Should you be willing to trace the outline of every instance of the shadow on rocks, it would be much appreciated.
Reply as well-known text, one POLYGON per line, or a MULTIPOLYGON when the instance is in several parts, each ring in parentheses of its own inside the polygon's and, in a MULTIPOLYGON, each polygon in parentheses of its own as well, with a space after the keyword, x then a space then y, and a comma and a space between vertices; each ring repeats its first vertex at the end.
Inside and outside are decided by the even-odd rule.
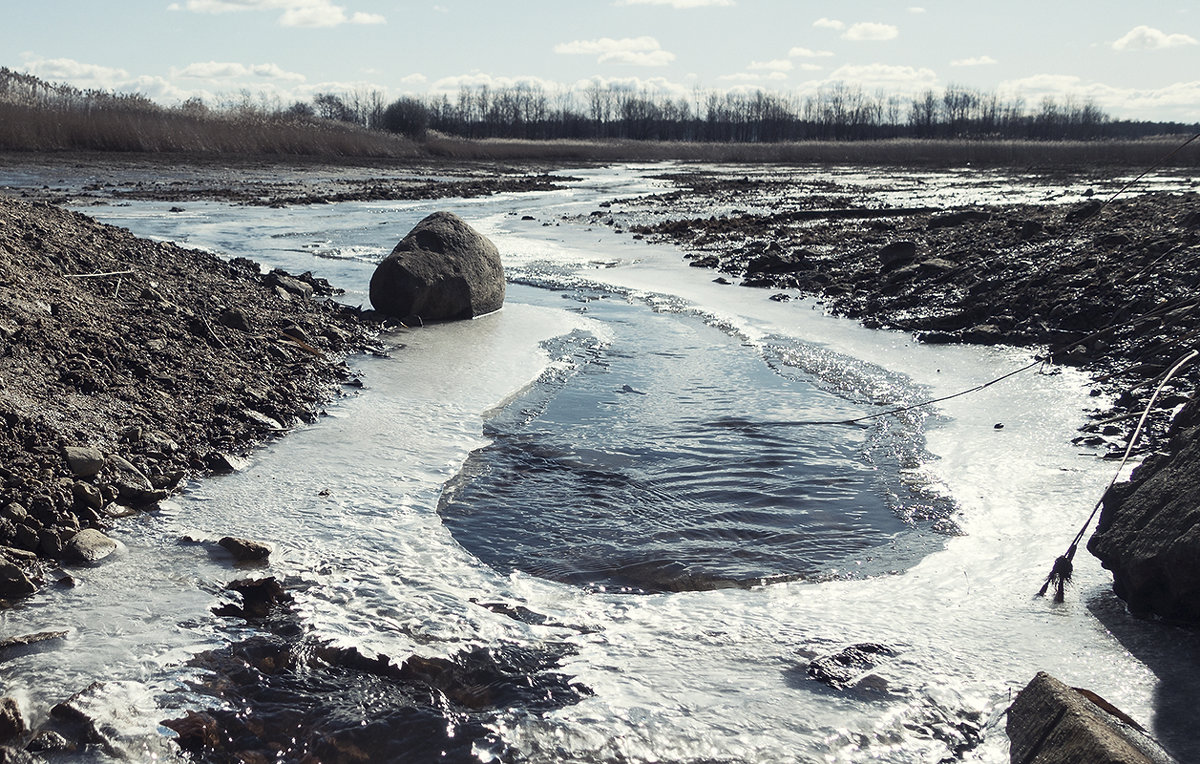
POLYGON ((352 647, 335 646, 307 634, 291 607, 292 598, 274 578, 236 581, 229 585, 239 601, 213 609, 218 615, 243 618, 263 631, 223 649, 201 653, 190 662, 206 676, 192 688, 215 699, 212 708, 186 711, 184 716, 162 722, 179 734, 177 742, 199 762, 318 760, 325 763, 391 761, 479 761, 474 751, 481 749, 503 758, 511 754, 488 726, 497 715, 511 709, 540 713, 575 703, 589 692, 555 671, 568 649, 559 646, 537 649, 514 645, 465 649, 448 658, 412 656, 396 664, 385 655, 369 656, 352 647))
POLYGON ((1156 711, 1153 719, 1138 719, 1140 723, 1147 724, 1156 740, 1178 761, 1200 761, 1200 740, 1195 731, 1195 714, 1200 705, 1200 634, 1189 629, 1173 626, 1154 620, 1141 620, 1130 616, 1124 604, 1109 590, 1090 599, 1087 603, 1088 608, 1121 645, 1152 671, 1158 680, 1152 705, 1156 711))

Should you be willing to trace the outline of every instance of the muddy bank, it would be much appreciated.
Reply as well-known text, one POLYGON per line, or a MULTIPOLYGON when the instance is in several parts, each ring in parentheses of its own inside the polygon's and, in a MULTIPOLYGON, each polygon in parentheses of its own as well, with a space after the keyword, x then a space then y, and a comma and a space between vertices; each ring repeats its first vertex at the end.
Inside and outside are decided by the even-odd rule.
POLYGON ((0 420, 0 565, 4 566, 2 597, 29 594, 45 581, 46 561, 81 553, 71 541, 82 528, 103 530, 122 516, 150 508, 193 476, 235 468, 247 450, 301 422, 313 420, 327 400, 357 383, 342 359, 371 347, 379 327, 330 299, 331 285, 308 274, 261 273, 257 264, 241 258, 227 263, 211 254, 137 238, 129 232, 44 203, 31 204, 0 196, 0 420))
MULTIPOLYGON (((254 157, 175 157, 151 155, 114 156, 103 154, 39 155, 33 163, 27 155, 0 153, 0 166, 33 168, 28 181, 0 190, 28 201, 47 201, 59 205, 84 206, 128 200, 146 200, 175 202, 208 201, 275 207, 302 204, 325 204, 348 201, 389 201, 490 196, 498 193, 554 190, 571 178, 549 175, 550 164, 515 166, 488 162, 392 160, 348 160, 334 164, 322 159, 254 157)), ((23 180, 19 168, 14 179, 23 180)))

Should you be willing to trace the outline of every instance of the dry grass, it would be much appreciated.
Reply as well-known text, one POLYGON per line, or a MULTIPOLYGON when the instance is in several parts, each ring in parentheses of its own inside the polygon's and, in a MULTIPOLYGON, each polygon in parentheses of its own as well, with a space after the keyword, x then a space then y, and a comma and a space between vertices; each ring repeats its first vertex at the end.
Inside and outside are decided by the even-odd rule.
MULTIPOLYGON (((1149 167, 1181 144, 1190 136, 1165 136, 1142 140, 1078 142, 904 139, 854 142, 819 141, 795 143, 700 143, 629 141, 531 141, 492 139, 471 141, 435 135, 424 142, 423 147, 430 156, 461 160, 573 162, 676 161, 721 163, 800 164, 855 164, 912 167, 960 166, 1075 169, 1096 166, 1149 167)), ((1200 140, 1173 156, 1167 166, 1200 167, 1200 140)))
POLYGON ((64 151, 90 151, 286 155, 315 155, 333 157, 416 157, 422 154, 421 148, 408 139, 343 123, 264 118, 239 119, 234 116, 199 116, 161 110, 144 111, 133 109, 47 109, 0 102, 0 150, 49 152, 64 151))

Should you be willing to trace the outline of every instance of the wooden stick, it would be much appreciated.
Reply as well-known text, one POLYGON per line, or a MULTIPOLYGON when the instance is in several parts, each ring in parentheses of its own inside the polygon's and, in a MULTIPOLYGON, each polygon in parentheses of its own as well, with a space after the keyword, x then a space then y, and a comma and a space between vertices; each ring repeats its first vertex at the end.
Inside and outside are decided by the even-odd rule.
POLYGON ((125 270, 123 271, 101 272, 78 274, 64 274, 64 277, 71 278, 82 278, 105 277, 131 275, 136 272, 133 270, 125 270))

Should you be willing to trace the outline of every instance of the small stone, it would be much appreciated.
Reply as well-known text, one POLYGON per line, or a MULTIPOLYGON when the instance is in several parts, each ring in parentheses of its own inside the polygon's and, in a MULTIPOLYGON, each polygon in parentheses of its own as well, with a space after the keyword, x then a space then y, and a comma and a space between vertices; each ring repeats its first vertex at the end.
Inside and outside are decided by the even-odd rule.
POLYGON ((76 481, 72 487, 72 493, 77 504, 95 509, 101 509, 104 504, 104 500, 100 490, 95 486, 89 483, 82 481, 76 481))
POLYGON ((10 697, 0 698, 0 742, 6 742, 24 733, 25 729, 24 721, 16 701, 10 697))
POLYGON ((117 543, 96 529, 85 529, 75 534, 67 543, 63 554, 73 559, 88 563, 95 563, 111 555, 117 548, 117 543))
POLYGON ((25 748, 31 753, 58 753, 75 751, 75 746, 69 743, 65 737, 57 732, 50 730, 39 730, 25 748))
POLYGON ((106 460, 103 453, 98 449, 92 447, 68 446, 63 449, 68 466, 75 477, 80 478, 94 477, 105 466, 106 460))
POLYGON ((269 555, 271 550, 268 546, 255 541, 234 537, 222 537, 217 544, 227 550, 238 562, 265 560, 269 555))
POLYGON ((32 581, 23 569, 16 565, 9 563, 0 563, 0 597, 8 598, 15 597, 23 597, 35 593, 38 589, 37 585, 32 581))
POLYGON ((218 317, 218 322, 222 325, 243 332, 249 332, 252 330, 249 318, 244 311, 236 308, 224 310, 218 317))
POLYGON ((8 746, 0 746, 0 764, 35 764, 35 760, 32 755, 28 752, 19 748, 8 746))

